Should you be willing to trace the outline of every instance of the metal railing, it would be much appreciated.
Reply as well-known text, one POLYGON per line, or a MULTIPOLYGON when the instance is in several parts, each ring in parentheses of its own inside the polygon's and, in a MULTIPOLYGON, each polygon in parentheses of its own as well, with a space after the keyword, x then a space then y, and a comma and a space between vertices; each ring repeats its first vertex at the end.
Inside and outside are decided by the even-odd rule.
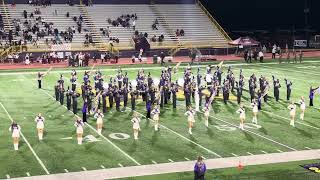
POLYGON ((208 11, 203 5, 200 1, 201 0, 197 0, 197 3, 202 10, 204 11, 211 21, 220 32, 225 38, 228 42, 232 41, 232 40, 229 36, 225 31, 215 19, 208 11))

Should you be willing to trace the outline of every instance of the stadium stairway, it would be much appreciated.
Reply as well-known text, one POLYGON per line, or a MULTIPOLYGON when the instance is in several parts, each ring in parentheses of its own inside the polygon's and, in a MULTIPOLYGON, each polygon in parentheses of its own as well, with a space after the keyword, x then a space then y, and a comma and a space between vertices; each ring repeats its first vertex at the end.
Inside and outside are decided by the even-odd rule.
POLYGON ((11 16, 8 12, 8 5, 6 4, 1 4, 0 7, 0 13, 1 13, 3 18, 4 30, 7 32, 11 31, 9 30, 14 30, 14 27, 12 23, 12 19, 11 16))

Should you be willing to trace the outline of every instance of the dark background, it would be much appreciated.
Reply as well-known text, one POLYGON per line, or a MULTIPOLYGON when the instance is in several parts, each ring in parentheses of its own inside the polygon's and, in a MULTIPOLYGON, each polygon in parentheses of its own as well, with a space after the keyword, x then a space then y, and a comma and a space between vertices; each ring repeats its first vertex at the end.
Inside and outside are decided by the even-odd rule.
POLYGON ((310 35, 319 34, 320 30, 320 0, 306 0, 309 8, 308 25, 307 27, 305 23, 305 15, 304 11, 305 5, 305 0, 201 0, 202 4, 206 7, 223 28, 231 35, 239 36, 238 35, 237 31, 245 31, 266 30, 277 37, 277 34, 287 32, 288 35, 292 35, 292 31, 294 28, 296 36, 306 36, 303 38, 309 38, 310 35), (309 34, 302 30, 306 28, 313 30, 309 34))

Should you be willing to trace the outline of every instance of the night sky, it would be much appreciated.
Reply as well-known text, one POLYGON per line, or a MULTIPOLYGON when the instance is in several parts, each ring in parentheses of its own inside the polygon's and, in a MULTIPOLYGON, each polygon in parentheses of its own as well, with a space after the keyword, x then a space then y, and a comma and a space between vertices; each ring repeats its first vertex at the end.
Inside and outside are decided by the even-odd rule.
MULTIPOLYGON (((201 1, 213 15, 223 28, 224 28, 228 31, 247 30, 265 30, 288 29, 292 29, 294 26, 297 30, 305 27, 305 18, 304 14, 305 0, 201 0, 201 1)), ((309 25, 314 29, 320 32, 320 0, 307 0, 310 8, 309 25)))

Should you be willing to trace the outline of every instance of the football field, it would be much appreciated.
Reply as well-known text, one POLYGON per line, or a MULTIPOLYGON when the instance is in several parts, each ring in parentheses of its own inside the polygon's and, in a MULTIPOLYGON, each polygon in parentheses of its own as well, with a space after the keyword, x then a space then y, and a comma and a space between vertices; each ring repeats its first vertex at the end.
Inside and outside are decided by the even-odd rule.
MULTIPOLYGON (((309 86, 318 87, 320 84, 320 59, 307 59, 301 64, 291 64, 268 61, 262 64, 254 63, 249 65, 233 61, 225 62, 223 68, 223 79, 230 64, 237 80, 241 68, 245 77, 245 89, 242 100, 246 108, 246 115, 245 130, 238 129, 239 123, 239 116, 235 111, 240 107, 235 100, 229 101, 227 105, 219 98, 214 101, 210 114, 209 129, 204 124, 204 118, 202 112, 197 112, 195 125, 192 136, 188 132, 187 118, 184 114, 186 110, 184 101, 178 101, 177 109, 173 109, 171 103, 161 109, 160 122, 160 131, 156 132, 153 127, 153 121, 146 118, 145 102, 139 101, 136 110, 142 118, 139 140, 133 140, 131 119, 133 114, 130 108, 130 98, 128 103, 128 107, 121 112, 116 112, 115 107, 105 113, 102 135, 96 131, 96 121, 91 115, 85 126, 84 131, 84 142, 81 146, 77 144, 76 134, 74 123, 76 116, 64 106, 55 101, 54 94, 54 86, 62 73, 65 78, 65 87, 71 86, 69 81, 71 69, 53 69, 43 80, 43 89, 37 89, 36 72, 45 72, 47 69, 35 70, 0 71, 0 161, 0 179, 62 173, 154 164, 179 162, 183 161, 196 160, 197 156, 202 156, 207 159, 242 156, 314 149, 320 149, 320 121, 320 98, 317 94, 314 101, 314 107, 307 107, 304 120, 299 120, 300 109, 297 107, 296 127, 289 126, 290 116, 287 107, 289 103, 286 98, 285 78, 293 82, 293 87, 291 99, 297 103, 301 96, 305 97, 307 106, 309 102, 309 86), (248 90, 248 79, 254 72, 258 79, 261 75, 266 76, 270 83, 269 102, 263 103, 262 110, 258 115, 258 125, 252 124, 251 119, 250 96, 248 90), (12 121, 16 121, 21 127, 21 134, 19 151, 14 151, 9 127, 12 121), (39 142, 34 118, 39 112, 46 118, 44 140, 39 142), (279 79, 282 86, 280 90, 280 101, 276 102, 273 96, 272 74, 279 79)), ((144 68, 147 75, 149 71, 155 79, 160 77, 161 67, 156 65, 146 65, 144 68)), ((137 72, 141 65, 125 66, 122 71, 128 72, 129 81, 136 78, 137 72)), ((104 75, 115 76, 117 67, 94 67, 101 70, 104 75)), ((183 65, 173 77, 175 79, 183 78, 183 65)), ((84 69, 79 69, 77 77, 80 84, 82 80, 84 69)), ((78 114, 81 118, 82 98, 79 98, 78 109, 78 114)), ((201 65, 201 73, 205 73, 206 65, 201 65)), ((197 73, 197 67, 193 67, 193 73, 197 73)))

